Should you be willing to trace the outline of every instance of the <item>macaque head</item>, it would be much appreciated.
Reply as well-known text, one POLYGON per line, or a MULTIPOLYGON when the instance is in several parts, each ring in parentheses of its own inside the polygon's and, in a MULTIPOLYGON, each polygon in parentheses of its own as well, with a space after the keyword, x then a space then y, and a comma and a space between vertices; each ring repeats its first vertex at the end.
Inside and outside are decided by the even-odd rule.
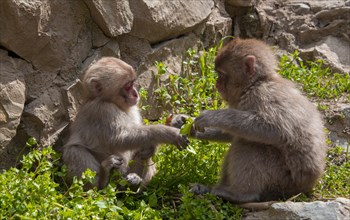
POLYGON ((126 110, 131 107, 137 104, 139 99, 138 93, 134 85, 136 78, 136 74, 132 67, 126 63, 119 59, 112 57, 104 57, 99 60, 90 66, 87 70, 83 79, 83 83, 86 93, 88 99, 100 99, 103 101, 110 102, 116 104, 120 109, 126 110))
POLYGON ((234 94, 250 85, 256 81, 264 78, 275 73, 274 69, 275 67, 275 58, 269 46, 262 42, 254 39, 247 39, 245 40, 237 38, 232 40, 221 49, 215 59, 215 69, 218 74, 216 86, 223 99, 228 100, 232 94, 234 94))

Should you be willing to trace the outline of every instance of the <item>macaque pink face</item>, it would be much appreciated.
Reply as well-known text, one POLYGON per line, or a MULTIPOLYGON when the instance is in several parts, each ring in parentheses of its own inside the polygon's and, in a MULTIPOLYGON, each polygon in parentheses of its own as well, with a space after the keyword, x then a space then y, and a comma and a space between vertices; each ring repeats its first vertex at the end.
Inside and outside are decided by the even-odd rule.
POLYGON ((138 93, 134 85, 135 80, 134 80, 127 82, 123 87, 123 93, 126 100, 126 103, 130 106, 136 105, 138 103, 139 97, 138 93))

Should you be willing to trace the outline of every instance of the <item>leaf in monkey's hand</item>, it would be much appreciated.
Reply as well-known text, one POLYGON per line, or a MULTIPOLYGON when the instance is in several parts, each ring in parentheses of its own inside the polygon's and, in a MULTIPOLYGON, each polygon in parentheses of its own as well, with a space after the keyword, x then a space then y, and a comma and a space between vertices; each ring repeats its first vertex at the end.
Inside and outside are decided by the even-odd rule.
POLYGON ((194 120, 193 119, 189 117, 188 119, 187 117, 185 124, 183 124, 180 130, 180 134, 188 136, 190 136, 191 130, 193 126, 194 122, 194 120))
POLYGON ((190 124, 185 124, 181 127, 180 132, 180 134, 184 135, 189 136, 191 131, 192 125, 190 124))

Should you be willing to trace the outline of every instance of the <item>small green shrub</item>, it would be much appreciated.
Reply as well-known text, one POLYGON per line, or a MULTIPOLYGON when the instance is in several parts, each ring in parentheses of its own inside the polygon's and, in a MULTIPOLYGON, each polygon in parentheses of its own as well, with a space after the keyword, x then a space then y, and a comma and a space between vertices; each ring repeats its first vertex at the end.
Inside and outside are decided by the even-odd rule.
POLYGON ((223 107, 224 103, 222 102, 218 93, 215 88, 215 84, 217 77, 214 68, 214 60, 216 55, 217 47, 221 47, 221 43, 219 46, 208 49, 208 51, 204 50, 200 52, 193 49, 187 50, 185 59, 182 63, 181 73, 177 74, 169 74, 169 80, 161 85, 159 80, 161 76, 167 72, 167 68, 162 62, 156 62, 156 64, 158 71, 155 75, 155 83, 158 87, 154 91, 155 95, 160 107, 163 109, 166 107, 170 107, 175 111, 172 113, 183 113, 197 116, 203 109, 217 109, 223 107))

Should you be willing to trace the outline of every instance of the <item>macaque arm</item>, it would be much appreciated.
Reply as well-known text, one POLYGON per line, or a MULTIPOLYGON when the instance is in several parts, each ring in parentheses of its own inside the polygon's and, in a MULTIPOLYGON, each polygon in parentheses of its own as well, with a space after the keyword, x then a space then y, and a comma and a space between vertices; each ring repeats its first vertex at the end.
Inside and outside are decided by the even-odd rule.
POLYGON ((164 125, 140 125, 142 126, 129 127, 121 128, 120 133, 114 138, 116 147, 117 145, 119 149, 136 149, 141 148, 147 146, 154 146, 160 144, 172 144, 180 148, 187 146, 188 142, 187 138, 179 134, 179 129, 164 125))
MULTIPOLYGON (((192 126, 189 136, 192 138, 211 141, 231 142, 232 140, 232 135, 221 130, 217 128, 209 128, 207 129, 203 132, 199 132, 194 129, 192 126)), ((179 115, 173 115, 170 121, 169 120, 169 125, 173 127, 178 128, 180 129, 186 122, 187 118, 190 118, 190 116, 182 114, 177 114, 179 115)))
POLYGON ((195 131, 190 133, 192 134, 189 136, 198 139, 211 141, 226 142, 231 142, 233 137, 232 135, 219 129, 215 128, 208 128, 203 132, 195 131))
POLYGON ((269 144, 277 145, 283 143, 283 138, 277 126, 267 122, 264 118, 252 112, 235 110, 236 109, 222 109, 224 110, 207 111, 203 112, 200 116, 196 118, 195 122, 195 126, 204 127, 215 127, 223 130, 229 133, 243 138, 248 140, 262 143, 269 144))

